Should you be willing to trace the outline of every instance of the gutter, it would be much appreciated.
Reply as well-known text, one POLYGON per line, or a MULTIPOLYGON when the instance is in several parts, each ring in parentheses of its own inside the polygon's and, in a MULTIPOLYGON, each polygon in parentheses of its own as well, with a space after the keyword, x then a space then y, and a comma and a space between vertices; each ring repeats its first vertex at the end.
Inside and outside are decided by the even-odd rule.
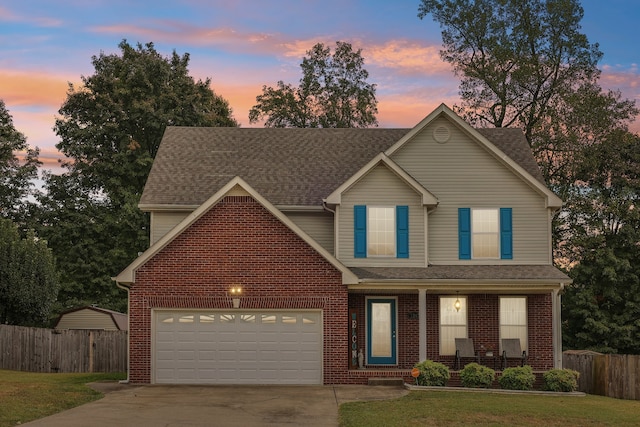
POLYGON ((129 379, 130 372, 130 334, 131 327, 130 320, 130 299, 129 294, 130 288, 122 285, 117 281, 115 277, 111 277, 111 280, 113 280, 118 288, 125 290, 127 293, 127 321, 128 325, 127 342, 127 379, 119 381, 119 384, 130 384, 130 377, 129 379))

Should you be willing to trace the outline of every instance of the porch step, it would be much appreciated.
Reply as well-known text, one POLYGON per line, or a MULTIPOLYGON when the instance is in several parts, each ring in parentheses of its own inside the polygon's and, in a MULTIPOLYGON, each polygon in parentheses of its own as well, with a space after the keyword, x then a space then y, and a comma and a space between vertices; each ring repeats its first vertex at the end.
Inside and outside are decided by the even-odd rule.
POLYGON ((377 377, 373 378, 368 378, 368 385, 373 386, 403 386, 404 382, 403 378, 383 377, 377 377))

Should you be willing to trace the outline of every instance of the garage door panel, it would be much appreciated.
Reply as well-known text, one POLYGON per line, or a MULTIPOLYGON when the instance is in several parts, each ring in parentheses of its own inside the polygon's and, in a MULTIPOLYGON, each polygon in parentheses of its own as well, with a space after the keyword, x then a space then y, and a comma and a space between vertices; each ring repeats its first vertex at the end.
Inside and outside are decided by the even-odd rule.
POLYGON ((322 335, 321 312, 294 312, 290 313, 272 312, 184 312, 163 310, 156 313, 155 320, 154 348, 155 352, 154 365, 155 381, 165 383, 272 384, 322 384, 322 335))

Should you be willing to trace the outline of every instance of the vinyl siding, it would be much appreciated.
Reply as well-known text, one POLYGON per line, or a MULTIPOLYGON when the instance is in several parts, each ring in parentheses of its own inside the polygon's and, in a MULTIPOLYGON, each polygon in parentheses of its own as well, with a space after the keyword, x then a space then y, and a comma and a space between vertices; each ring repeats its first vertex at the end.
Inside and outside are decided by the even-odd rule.
POLYGON ((118 330, 110 315, 94 311, 95 310, 84 309, 65 314, 61 318, 56 327, 58 329, 93 329, 118 330))
POLYGON ((324 248, 333 254, 334 252, 334 218, 332 213, 326 212, 315 213, 301 212, 285 212, 287 217, 315 240, 324 248))
POLYGON ((151 222, 150 245, 153 245, 185 218, 189 215, 189 212, 151 212, 151 222))
POLYGON ((339 258, 346 266, 425 266, 424 227, 424 209, 421 203, 421 196, 413 189, 384 165, 379 165, 343 194, 340 209, 339 220, 339 258), (409 258, 390 258, 378 257, 354 258, 354 215, 353 211, 355 205, 380 206, 390 206, 406 205, 409 209, 409 258))
POLYGON ((549 264, 550 238, 548 216, 544 198, 473 140, 445 118, 441 118, 434 121, 391 157, 396 162, 438 198, 440 204, 429 216, 429 263, 482 263, 549 264), (460 207, 477 208, 500 208, 507 207, 513 209, 513 260, 459 261, 458 256, 458 211, 460 207), (447 143, 437 143, 433 137, 434 129, 442 125, 447 126, 452 134, 447 143))

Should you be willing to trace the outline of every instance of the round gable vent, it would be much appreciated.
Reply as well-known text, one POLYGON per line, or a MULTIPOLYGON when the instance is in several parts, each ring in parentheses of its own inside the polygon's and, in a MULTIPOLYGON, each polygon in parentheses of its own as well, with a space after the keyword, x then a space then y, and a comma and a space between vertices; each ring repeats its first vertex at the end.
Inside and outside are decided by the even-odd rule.
POLYGON ((436 127, 433 132, 434 139, 439 143, 446 143, 450 138, 450 132, 449 128, 443 125, 439 125, 441 126, 436 127))

